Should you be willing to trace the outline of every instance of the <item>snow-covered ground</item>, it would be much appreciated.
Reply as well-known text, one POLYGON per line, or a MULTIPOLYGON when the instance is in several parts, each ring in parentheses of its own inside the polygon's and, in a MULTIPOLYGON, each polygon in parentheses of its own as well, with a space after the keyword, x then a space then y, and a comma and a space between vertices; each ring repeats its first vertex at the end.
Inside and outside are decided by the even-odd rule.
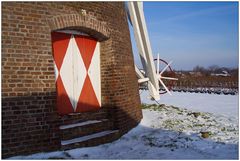
MULTIPOLYGON (((160 103, 165 105, 145 105, 143 111, 143 118, 140 124, 119 139, 111 143, 101 145, 94 147, 73 149, 66 151, 59 151, 47 153, 41 153, 25 156, 17 156, 8 159, 55 159, 59 158, 70 159, 238 159, 238 119, 231 116, 236 116, 235 112, 238 111, 238 97, 234 96, 225 96, 213 95, 204 94, 206 95, 196 94, 174 93, 173 97, 164 96, 160 103), (208 136, 207 138, 203 138, 201 132, 207 132, 208 136), (211 112, 213 113, 200 112, 195 114, 195 111, 204 111, 211 112), (216 110, 210 110, 207 108, 213 108, 216 110), (232 112, 227 112, 226 108, 232 112), (220 107, 215 108, 216 105, 220 107), (181 108, 174 107, 176 106, 181 107, 181 108), (181 101, 177 99, 183 99, 181 101)), ((153 102, 147 102, 143 96, 146 92, 141 94, 142 101, 145 103, 155 103, 153 102)))
MULTIPOLYGON (((232 117, 238 118, 238 110, 239 112, 238 105, 238 99, 239 95, 223 95, 196 93, 173 92, 172 92, 172 97, 168 94, 161 95, 161 98, 159 102, 161 104, 171 105, 197 111, 208 112, 227 116, 232 117)), ((142 103, 151 104, 156 104, 156 102, 149 99, 149 95, 148 91, 144 90, 143 89, 140 93, 142 103)))

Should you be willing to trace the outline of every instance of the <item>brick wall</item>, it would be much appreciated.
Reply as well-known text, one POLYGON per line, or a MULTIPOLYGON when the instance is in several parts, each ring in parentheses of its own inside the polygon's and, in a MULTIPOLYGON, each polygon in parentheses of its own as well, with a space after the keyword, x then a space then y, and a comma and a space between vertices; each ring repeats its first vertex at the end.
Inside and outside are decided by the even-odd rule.
MULTIPOLYGON (((100 41, 101 55, 101 73, 102 109, 91 117, 97 117, 106 111, 108 116, 112 118, 115 128, 120 130, 121 135, 125 133, 138 124, 142 117, 137 80, 134 69, 133 59, 129 31, 123 3, 114 3, 98 2, 99 3, 78 2, 2 2, 2 157, 4 158, 15 155, 26 154, 42 151, 48 151, 55 150, 60 148, 59 127, 66 119, 59 116, 56 111, 56 94, 51 41, 51 31, 58 29, 69 28, 79 30, 88 34, 100 41), (82 9, 86 10, 86 15, 82 13, 82 9)), ((72 120, 80 119, 77 117, 72 120)))

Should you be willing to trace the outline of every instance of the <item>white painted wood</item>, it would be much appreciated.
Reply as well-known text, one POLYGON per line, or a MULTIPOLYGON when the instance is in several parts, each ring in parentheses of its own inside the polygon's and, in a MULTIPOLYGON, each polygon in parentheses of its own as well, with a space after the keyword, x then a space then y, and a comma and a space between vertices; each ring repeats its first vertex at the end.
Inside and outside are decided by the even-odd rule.
POLYGON ((170 61, 164 68, 160 73, 159 75, 162 75, 169 66, 171 65, 172 61, 170 61))
POLYGON ((95 93, 100 106, 101 106, 101 84, 100 67, 100 44, 101 43, 97 42, 94 53, 92 58, 91 63, 89 67, 88 74, 90 78, 95 93))
POLYGON ((149 81, 149 78, 141 78, 143 79, 138 79, 138 83, 141 83, 149 81))
POLYGON ((135 71, 137 75, 137 76, 139 79, 143 79, 144 77, 144 76, 135 64, 135 71))
POLYGON ((166 86, 160 78, 158 79, 159 81, 166 90, 170 96, 171 95, 172 95, 168 88, 166 86))
POLYGON ((73 85, 74 81, 73 68, 73 61, 72 44, 73 41, 72 36, 69 42, 67 50, 64 58, 63 61, 60 71, 61 78, 67 94, 73 107, 75 107, 74 92, 73 85))
POLYGON ((74 99, 75 104, 74 109, 75 112, 76 110, 78 101, 83 88, 84 82, 87 75, 87 73, 85 65, 81 55, 78 47, 74 37, 73 38, 72 45, 73 63, 73 77, 74 75, 73 81, 74 99))
POLYGON ((76 111, 78 100, 80 96, 83 86, 86 76, 87 72, 82 58, 76 42, 74 36, 72 35, 70 40, 69 43, 68 48, 65 55, 62 66, 60 70, 60 74, 66 91, 73 107, 74 111, 76 111))
POLYGON ((178 79, 179 78, 166 77, 160 76, 159 74, 158 78, 160 79, 173 80, 177 81, 178 79))
POLYGON ((143 7, 142 2, 133 2, 129 1, 128 4, 128 8, 130 16, 134 31, 134 34, 136 42, 139 52, 143 67, 146 73, 146 77, 150 78, 149 79, 148 87, 150 95, 156 100, 160 100, 159 87, 158 80, 157 78, 156 71, 153 58, 152 51, 148 34, 147 29, 147 28, 143 12, 143 7))
POLYGON ((59 74, 58 69, 54 60, 54 67, 55 79, 55 83, 57 81, 59 74))
POLYGON ((75 39, 73 35, 72 35, 70 40, 68 46, 63 62, 62 66, 60 70, 60 74, 66 91, 73 107, 74 111, 76 111, 78 101, 83 88, 84 83, 88 72, 93 88, 97 98, 100 105, 101 107, 101 93, 100 62, 100 46, 99 42, 97 42, 95 50, 88 71, 87 71, 82 57, 78 47, 75 39))

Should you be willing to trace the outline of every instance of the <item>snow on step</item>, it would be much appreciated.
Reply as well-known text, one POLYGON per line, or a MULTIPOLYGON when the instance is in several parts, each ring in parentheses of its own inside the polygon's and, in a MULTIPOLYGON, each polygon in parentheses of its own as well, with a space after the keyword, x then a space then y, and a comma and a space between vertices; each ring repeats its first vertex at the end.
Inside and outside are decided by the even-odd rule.
POLYGON ((77 127, 82 126, 93 124, 98 123, 105 121, 107 121, 107 119, 102 119, 104 120, 90 120, 83 122, 73 124, 67 125, 63 125, 59 127, 61 130, 66 129, 77 127))
POLYGON ((109 130, 105 131, 89 135, 81 137, 80 137, 73 139, 69 140, 61 141, 61 145, 67 145, 71 144, 85 141, 96 138, 102 137, 107 135, 110 134, 118 132, 118 130, 109 130))

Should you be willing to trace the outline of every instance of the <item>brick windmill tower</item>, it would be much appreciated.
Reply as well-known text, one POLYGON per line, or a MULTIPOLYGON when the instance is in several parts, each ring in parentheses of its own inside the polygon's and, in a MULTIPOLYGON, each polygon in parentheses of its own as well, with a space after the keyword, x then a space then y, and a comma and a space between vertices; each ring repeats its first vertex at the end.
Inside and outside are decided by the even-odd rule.
POLYGON ((144 18, 141 11, 143 7, 137 3, 129 2, 127 12, 123 2, 112 3, 108 2, 30 2, 2 2, 2 9, 2 157, 6 158, 15 155, 30 154, 36 152, 91 146, 109 142, 117 139, 134 127, 139 123, 142 117, 138 87, 138 82, 148 81, 150 94, 154 99, 159 99, 159 87, 158 80, 161 76, 156 74, 149 42, 144 18), (140 54, 144 59, 143 66, 146 72, 145 77, 134 65, 129 29, 126 12, 128 13, 134 29, 140 54))
POLYGON ((26 154, 42 151, 49 151, 59 149, 67 149, 77 147, 93 146, 115 140, 138 124, 142 117, 138 89, 137 78, 135 72, 129 32, 124 3, 94 3, 72 2, 2 2, 2 9, 2 154, 4 158, 15 155, 26 154))

